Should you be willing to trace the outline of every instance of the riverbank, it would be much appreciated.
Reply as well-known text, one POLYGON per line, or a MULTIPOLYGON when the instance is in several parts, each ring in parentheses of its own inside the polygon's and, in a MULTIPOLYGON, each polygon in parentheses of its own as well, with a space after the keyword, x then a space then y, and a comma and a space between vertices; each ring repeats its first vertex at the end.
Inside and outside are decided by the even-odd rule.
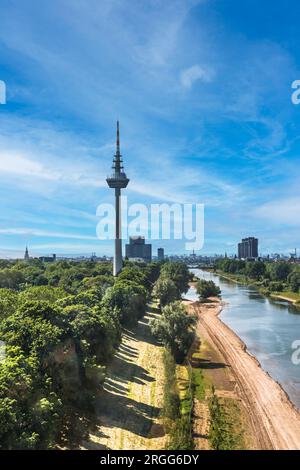
POLYGON ((260 366, 257 360, 247 352, 245 345, 235 333, 223 323, 219 316, 223 306, 220 301, 202 304, 195 302, 190 302, 188 309, 197 315, 201 332, 214 346, 224 359, 225 363, 228 364, 237 384, 237 391, 247 411, 253 431, 256 436, 258 448, 263 449, 287 450, 300 449, 300 414, 278 383, 273 380, 260 366))
MULTIPOLYGON (((254 450, 259 449, 254 431, 249 420, 247 410, 236 390, 237 384, 230 367, 208 336, 202 325, 198 321, 195 332, 197 336, 189 353, 189 362, 191 369, 193 397, 193 411, 192 416, 194 445, 196 450, 254 450), (213 394, 218 403, 221 415, 212 415, 212 400, 213 394)), ((189 313, 194 314, 194 305, 193 301, 184 300, 183 303, 189 313)))
POLYGON ((298 302, 300 302, 300 297, 298 294, 294 294, 289 292, 285 292, 279 293, 280 292, 276 292, 271 294, 270 293, 270 297, 276 299, 284 300, 293 304, 297 306, 299 306, 298 302))
POLYGON ((242 275, 224 273, 223 271, 217 270, 215 271, 211 270, 209 271, 216 274, 224 279, 240 284, 249 285, 247 286, 252 286, 258 290, 262 294, 270 297, 275 299, 279 299, 287 301, 300 308, 300 294, 288 291, 277 292, 273 292, 267 295, 261 287, 261 286, 254 281, 249 282, 248 278, 242 275))

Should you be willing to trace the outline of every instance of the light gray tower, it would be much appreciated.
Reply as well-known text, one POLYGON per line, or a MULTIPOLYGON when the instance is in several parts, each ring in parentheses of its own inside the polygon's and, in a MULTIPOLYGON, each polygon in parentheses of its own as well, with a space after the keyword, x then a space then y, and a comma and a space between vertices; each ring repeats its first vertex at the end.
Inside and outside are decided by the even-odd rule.
POLYGON ((115 212, 116 216, 115 221, 115 248, 114 252, 113 273, 114 276, 117 276, 120 271, 122 267, 122 248, 121 225, 121 206, 120 202, 121 193, 121 189, 127 187, 129 180, 126 175, 122 163, 122 157, 120 151, 119 125, 119 121, 117 121, 117 134, 116 149, 116 153, 113 160, 113 167, 112 165, 113 172, 111 176, 106 179, 108 186, 115 189, 115 212))

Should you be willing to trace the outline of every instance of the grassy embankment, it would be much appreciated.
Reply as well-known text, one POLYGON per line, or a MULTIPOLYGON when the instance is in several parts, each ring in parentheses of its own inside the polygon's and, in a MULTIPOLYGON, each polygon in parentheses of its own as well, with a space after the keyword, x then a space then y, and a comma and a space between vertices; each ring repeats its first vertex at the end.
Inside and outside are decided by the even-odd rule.
POLYGON ((80 449, 144 450, 153 450, 166 449, 166 436, 162 424, 161 410, 163 403, 164 378, 163 355, 163 347, 154 340, 149 327, 149 321, 159 315, 156 304, 149 305, 145 316, 139 320, 138 325, 130 329, 124 329, 121 343, 108 369, 103 391, 99 391, 96 401, 96 409, 95 424, 91 430, 87 439, 81 443, 80 449))
MULTIPOLYGON (((195 342, 191 355, 191 364, 193 369, 194 397, 194 405, 199 405, 200 415, 198 417, 201 431, 203 431, 201 423, 205 416, 200 416, 207 411, 209 423, 207 437, 208 443, 208 448, 215 449, 243 449, 247 448, 247 443, 244 434, 247 435, 244 412, 241 407, 239 398, 235 394, 233 390, 233 382, 226 364, 224 364, 223 360, 207 341, 195 342)), ((205 435, 203 440, 198 438, 199 449, 205 447, 205 435)), ((197 420, 194 421, 194 432, 197 441, 198 429, 197 420)))
POLYGON ((243 449, 248 447, 244 438, 245 420, 238 398, 225 389, 231 388, 232 384, 228 382, 227 371, 222 370, 222 362, 211 360, 211 356, 216 354, 207 343, 200 344, 200 341, 195 341, 188 361, 184 364, 178 365, 166 350, 164 354, 165 379, 163 417, 166 430, 169 434, 168 449, 174 450, 205 449, 243 449))

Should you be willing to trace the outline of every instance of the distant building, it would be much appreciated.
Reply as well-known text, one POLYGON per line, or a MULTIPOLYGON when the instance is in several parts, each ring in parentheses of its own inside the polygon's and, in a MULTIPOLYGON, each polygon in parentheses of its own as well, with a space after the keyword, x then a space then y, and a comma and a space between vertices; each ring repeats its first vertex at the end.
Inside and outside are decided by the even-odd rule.
POLYGON ((56 260, 56 254, 51 255, 53 256, 45 256, 39 257, 39 261, 40 260, 43 262, 55 262, 56 260))
POLYGON ((258 258, 258 239, 254 237, 243 238, 242 240, 238 245, 238 258, 241 259, 245 259, 249 258, 251 259, 258 258))
POLYGON ((158 261, 163 261, 164 259, 164 249, 162 248, 158 248, 157 253, 158 261))
POLYGON ((151 262, 152 256, 152 245, 150 244, 146 244, 145 242, 145 238, 141 236, 138 236, 134 237, 130 237, 129 242, 129 244, 126 244, 125 248, 126 252, 126 257, 131 261, 138 261, 151 262))
POLYGON ((25 253, 24 257, 24 260, 29 260, 30 259, 27 245, 26 247, 25 253))

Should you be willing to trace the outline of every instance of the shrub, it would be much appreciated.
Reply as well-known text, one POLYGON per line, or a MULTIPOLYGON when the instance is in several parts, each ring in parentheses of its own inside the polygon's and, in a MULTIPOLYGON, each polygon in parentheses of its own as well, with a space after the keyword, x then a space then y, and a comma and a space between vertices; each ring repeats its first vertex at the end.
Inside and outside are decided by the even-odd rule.
POLYGON ((181 362, 186 355, 193 341, 194 336, 193 327, 196 321, 195 317, 187 314, 185 309, 181 302, 177 301, 168 305, 163 308, 161 317, 150 322, 151 333, 158 338, 172 354, 176 361, 181 362))
POLYGON ((221 295, 221 291, 219 287, 211 280, 207 281, 207 280, 202 279, 197 282, 196 289, 197 293, 199 296, 201 301, 202 301, 210 297, 218 297, 221 295))

